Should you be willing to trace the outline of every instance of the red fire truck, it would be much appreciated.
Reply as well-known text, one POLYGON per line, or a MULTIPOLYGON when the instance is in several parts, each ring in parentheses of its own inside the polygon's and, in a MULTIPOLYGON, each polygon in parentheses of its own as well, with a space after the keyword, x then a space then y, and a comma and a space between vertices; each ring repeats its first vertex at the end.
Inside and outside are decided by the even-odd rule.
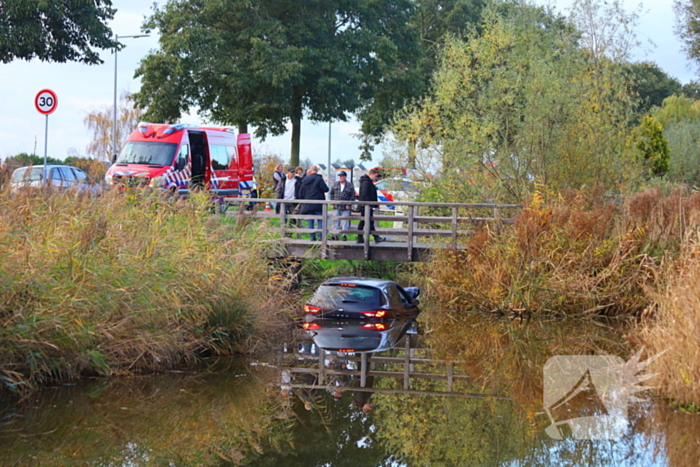
POLYGON ((182 124, 172 125, 141 122, 130 136, 118 157, 105 176, 105 181, 110 185, 126 188, 147 186, 169 190, 186 195, 192 187, 199 186, 208 189, 216 196, 226 197, 249 196, 253 186, 253 164, 250 134, 235 134, 229 128, 201 127, 182 124))

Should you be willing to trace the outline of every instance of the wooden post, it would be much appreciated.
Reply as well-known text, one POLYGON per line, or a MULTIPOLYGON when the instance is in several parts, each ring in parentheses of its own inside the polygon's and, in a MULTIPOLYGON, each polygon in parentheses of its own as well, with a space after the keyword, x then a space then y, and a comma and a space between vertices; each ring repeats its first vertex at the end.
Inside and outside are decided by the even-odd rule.
POLYGON ((453 206, 452 209, 452 218, 451 222, 452 234, 452 246, 453 250, 456 250, 457 246, 457 207, 453 206))
POLYGON ((453 386, 453 369, 454 363, 450 362, 448 366, 447 381, 447 392, 452 392, 453 386))
POLYGON ((408 206, 408 222, 407 226, 408 230, 407 235, 407 258, 408 262, 413 261, 414 235, 414 212, 415 206, 408 206))
POLYGON ((369 261, 369 254, 370 232, 370 218, 371 206, 368 204, 364 206, 364 221, 365 221, 363 233, 364 237, 364 259, 369 261))
POLYGON ((410 335, 405 335, 405 349, 404 372, 404 380, 403 389, 408 390, 410 386, 409 378, 410 374, 410 335))
POLYGON ((321 238, 322 246, 322 258, 326 259, 327 257, 328 228, 328 204, 325 204, 321 207, 323 208, 322 213, 322 227, 321 231, 322 239, 321 238))
POLYGON ((360 387, 364 388, 366 387, 367 367, 367 353, 362 353, 361 356, 361 376, 360 387))
POLYGON ((281 236, 285 238, 286 230, 286 207, 284 202, 280 202, 280 224, 281 236))
POLYGON ((324 384, 324 371, 325 353, 324 349, 319 348, 319 384, 322 385, 324 384))

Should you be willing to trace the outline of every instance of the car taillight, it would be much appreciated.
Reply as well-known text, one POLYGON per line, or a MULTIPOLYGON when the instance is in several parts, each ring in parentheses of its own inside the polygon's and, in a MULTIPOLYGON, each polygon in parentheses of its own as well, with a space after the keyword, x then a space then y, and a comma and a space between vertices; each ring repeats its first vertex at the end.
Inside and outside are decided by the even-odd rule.
POLYGON ((385 316, 386 312, 386 310, 374 310, 372 311, 364 311, 360 312, 366 317, 373 318, 381 318, 385 316))
POLYGON ((307 313, 318 314, 321 310, 322 312, 322 308, 309 305, 304 305, 303 309, 305 313, 307 313))
POLYGON ((361 329, 364 329, 382 331, 386 329, 386 328, 385 324, 381 323, 369 323, 362 326, 361 325, 361 329))
POLYGON ((312 323, 304 323, 302 324, 302 328, 305 330, 310 330, 321 329, 321 326, 318 324, 314 322, 310 322, 312 323))

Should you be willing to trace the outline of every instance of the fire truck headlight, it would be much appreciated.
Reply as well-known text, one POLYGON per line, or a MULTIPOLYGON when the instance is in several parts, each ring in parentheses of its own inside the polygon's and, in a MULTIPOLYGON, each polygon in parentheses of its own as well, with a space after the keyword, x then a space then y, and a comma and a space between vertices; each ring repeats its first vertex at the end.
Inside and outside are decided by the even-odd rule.
POLYGON ((153 188, 161 187, 164 183, 164 181, 165 177, 161 176, 157 176, 152 178, 149 184, 150 187, 153 188))
POLYGON ((112 176, 108 173, 106 173, 104 179, 106 184, 109 185, 114 185, 114 180, 112 176))

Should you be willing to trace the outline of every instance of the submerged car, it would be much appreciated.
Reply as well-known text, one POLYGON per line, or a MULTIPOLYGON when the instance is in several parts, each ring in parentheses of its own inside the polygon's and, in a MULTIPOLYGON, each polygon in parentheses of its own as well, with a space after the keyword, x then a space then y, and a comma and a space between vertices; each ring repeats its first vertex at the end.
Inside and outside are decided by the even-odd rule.
POLYGON ((365 353, 386 351, 394 347, 400 340, 415 324, 414 318, 404 316, 396 319, 382 319, 369 321, 332 319, 307 316, 302 327, 312 339, 318 348, 328 351, 365 353))
POLYGON ((342 319, 369 319, 409 317, 414 318, 420 313, 418 297, 420 290, 417 286, 404 289, 394 282, 380 279, 353 277, 336 277, 327 280, 319 286, 313 296, 304 306, 304 314, 327 318, 342 319))
POLYGON ((101 192, 101 186, 89 184, 85 172, 76 167, 68 165, 60 165, 52 164, 45 167, 43 165, 27 166, 16 169, 12 174, 10 181, 11 190, 16 193, 23 188, 32 188, 49 187, 60 191, 68 189, 74 189, 81 193, 97 195, 101 192), (46 173, 46 181, 43 180, 46 173))

